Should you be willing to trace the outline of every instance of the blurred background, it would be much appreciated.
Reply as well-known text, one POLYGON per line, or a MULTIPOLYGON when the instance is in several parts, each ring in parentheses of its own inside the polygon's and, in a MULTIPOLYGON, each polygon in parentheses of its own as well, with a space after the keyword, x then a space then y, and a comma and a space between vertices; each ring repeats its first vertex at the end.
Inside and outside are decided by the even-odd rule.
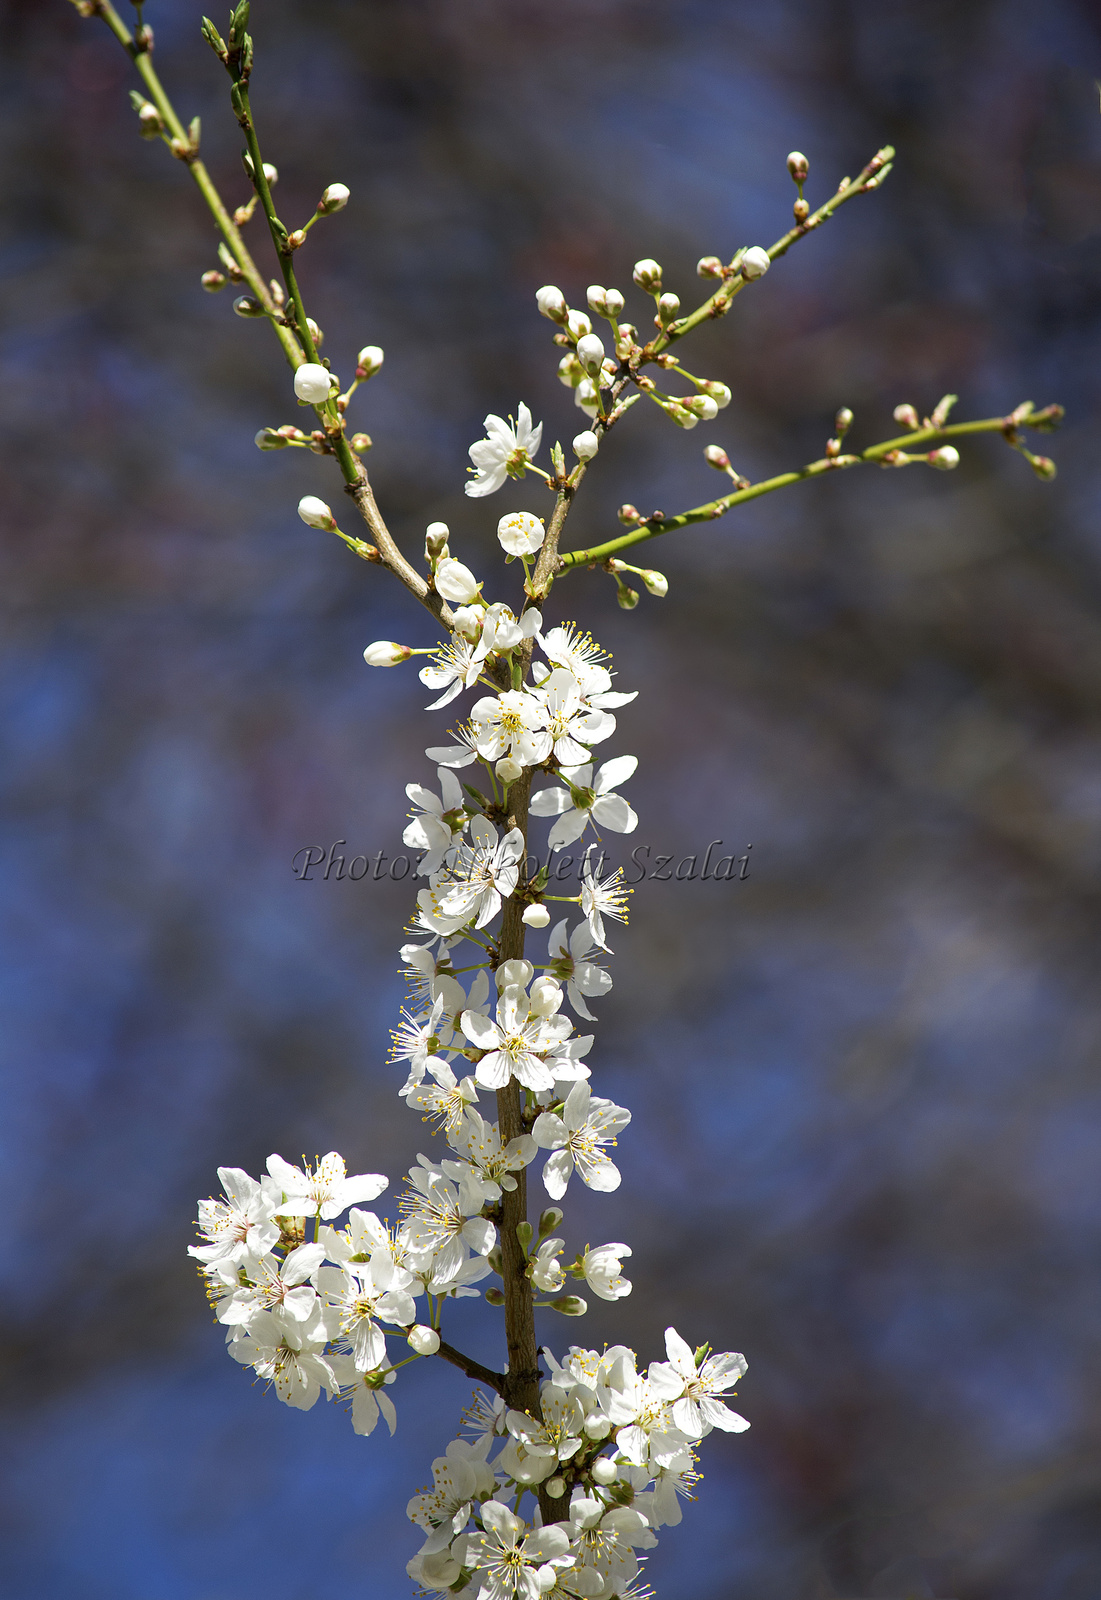
MULTIPOLYGON (((843 403, 858 447, 893 434, 892 407, 960 393, 960 420, 1058 400, 1068 407, 1051 485, 994 437, 967 443, 957 473, 863 471, 796 488, 644 549, 671 587, 623 614, 605 574, 579 572, 555 589, 547 618, 580 618, 615 655, 620 686, 640 689, 614 741, 642 762, 630 794, 654 854, 753 848, 746 882, 640 884, 591 1057, 600 1089, 634 1108, 617 1196, 570 1192, 567 1243, 630 1242, 633 1298, 539 1330, 553 1347, 624 1337, 653 1359, 666 1324, 749 1357, 739 1398, 752 1432, 707 1440, 698 1502, 647 1568, 662 1600, 801 1600, 908 1595, 953 1600, 1094 1600, 1101 1592, 1101 1224, 1098 934, 1101 921, 1101 549, 1096 434, 1101 345, 1101 20, 1087 2, 703 0, 257 0, 253 103, 285 218, 303 221, 330 180, 350 185, 352 204, 312 232, 298 269, 337 371, 368 341, 386 347, 385 371, 353 402, 379 498, 408 553, 442 517, 463 560, 491 572, 501 514, 545 507, 537 479, 481 503, 463 498, 467 450, 485 415, 530 403, 549 443, 580 428, 533 291, 553 281, 578 305, 593 280, 629 292, 633 260, 653 254, 688 305, 698 256, 775 240, 790 224, 789 149, 809 155, 812 206, 890 140, 899 156, 884 190, 851 203, 683 351, 692 371, 730 383, 734 403, 689 435, 643 404, 599 457, 565 544, 609 538, 621 500, 674 512, 721 492, 701 450, 716 441, 753 480, 818 457, 843 403)), ((368 672, 359 653, 375 637, 430 643, 431 623, 393 583, 295 516, 303 492, 342 502, 333 466, 305 452, 257 453, 255 429, 300 419, 274 339, 199 288, 216 236, 183 168, 136 134, 130 65, 105 29, 55 0, 0 5, 3 142, 3 895, 3 1576, 4 1600, 299 1600, 408 1593, 404 1564, 420 1540, 403 1516, 469 1397, 469 1383, 439 1362, 402 1377, 397 1438, 358 1439, 337 1407, 291 1412, 226 1358, 185 1249, 218 1166, 342 1149, 352 1168, 400 1174, 429 1136, 397 1100, 386 1037, 402 998, 395 957, 409 885, 295 880, 292 853, 345 839, 348 854, 400 851, 407 781, 431 776, 421 751, 449 728, 410 671, 368 672)), ((199 0, 148 0, 159 67, 232 205, 247 198, 222 71, 199 38, 199 0)), ((498 1314, 470 1301, 455 1308, 454 1340, 492 1360, 498 1314)))

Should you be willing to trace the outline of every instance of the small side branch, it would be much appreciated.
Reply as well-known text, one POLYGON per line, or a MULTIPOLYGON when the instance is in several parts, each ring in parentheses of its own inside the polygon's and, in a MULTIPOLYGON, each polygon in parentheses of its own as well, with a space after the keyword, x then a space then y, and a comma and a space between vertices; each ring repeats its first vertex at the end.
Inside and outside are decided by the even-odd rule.
POLYGON ((467 1376, 473 1380, 484 1384, 500 1395, 504 1395, 505 1376, 489 1369, 441 1340, 437 1354, 458 1368, 467 1376))
POLYGON ((716 520, 735 507, 792 484, 863 464, 894 465, 888 458, 902 455, 911 448, 935 446, 949 438, 981 433, 1001 433, 1014 448, 1021 448, 1015 438, 1021 426, 1047 431, 1058 424, 1063 412, 1057 405, 1036 413, 1030 405, 1017 408, 1009 417, 998 417, 937 427, 927 427, 871 446, 860 453, 821 459, 806 466, 743 488, 674 516, 648 519, 642 525, 614 539, 588 549, 563 553, 559 558, 559 573, 574 567, 605 560, 650 539, 692 524, 716 520))

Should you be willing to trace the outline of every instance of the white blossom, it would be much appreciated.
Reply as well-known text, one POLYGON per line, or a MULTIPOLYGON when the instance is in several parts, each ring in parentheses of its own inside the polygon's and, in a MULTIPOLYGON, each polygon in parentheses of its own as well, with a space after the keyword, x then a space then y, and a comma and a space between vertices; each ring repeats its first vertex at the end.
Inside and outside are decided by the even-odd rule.
POLYGON ((631 1121, 631 1113, 608 1099, 592 1096, 588 1084, 582 1079, 571 1089, 560 1114, 548 1111, 540 1114, 531 1131, 537 1145, 553 1152, 544 1166, 543 1175, 544 1186, 553 1199, 561 1199, 575 1166, 587 1186, 603 1192, 615 1191, 621 1181, 619 1170, 605 1152, 605 1146, 616 1143, 617 1134, 631 1121))
POLYGON ((434 579, 435 588, 443 598, 451 602, 467 604, 473 601, 479 594, 480 586, 470 569, 454 558, 447 556, 440 558, 435 568, 434 579))
POLYGON ((334 1395, 338 1392, 338 1383, 332 1362, 323 1355, 327 1334, 315 1324, 297 1324, 280 1322, 268 1312, 255 1318, 245 1334, 230 1340, 228 1352, 239 1364, 252 1366, 258 1376, 272 1384, 280 1400, 296 1409, 311 1410, 323 1387, 334 1395))
POLYGON ((198 1227, 207 1244, 189 1247, 189 1254, 209 1266, 223 1263, 236 1268, 266 1255, 279 1240, 280 1229, 274 1218, 277 1195, 271 1192, 270 1180, 267 1189, 239 1168, 219 1167, 218 1174, 226 1200, 199 1200, 198 1227))
POLYGON ((387 1187, 389 1179, 379 1174, 361 1174, 348 1177, 343 1157, 334 1151, 322 1158, 312 1170, 308 1165, 304 1170, 292 1166, 277 1154, 270 1155, 267 1164, 268 1173, 281 1187, 285 1200, 279 1208, 280 1214, 315 1215, 330 1221, 350 1206, 375 1199, 387 1187))
POLYGON ((463 804, 463 790, 451 769, 439 767, 436 774, 441 788, 440 798, 420 785, 413 783, 406 785, 406 794, 418 810, 403 832, 403 842, 411 848, 425 852, 424 859, 418 864, 417 875, 426 876, 438 870, 457 837, 461 837, 467 820, 463 804))
POLYGON ((636 813, 614 790, 633 775, 637 767, 637 758, 629 755, 615 758, 601 765, 594 778, 592 763, 559 769, 569 786, 540 790, 531 796, 530 809, 534 815, 558 817, 548 835, 548 843, 557 852, 584 834, 590 820, 613 831, 626 834, 634 831, 638 821, 636 813))
POLYGON ((562 1525, 556 1523, 530 1533, 524 1521, 499 1502, 489 1499, 480 1510, 484 1531, 467 1536, 466 1563, 483 1577, 477 1600, 538 1600, 549 1584, 543 1581, 538 1569, 568 1557, 570 1539, 562 1525))
POLYGON ((410 1108, 421 1110, 425 1120, 438 1120, 448 1134, 458 1130, 463 1124, 467 1111, 477 1100, 477 1091, 473 1077, 465 1075, 460 1081, 446 1062, 437 1057, 427 1061, 428 1070, 434 1080, 431 1084, 420 1080, 416 1083, 408 1082, 400 1092, 410 1108))
POLYGON ((540 1397, 541 1420, 534 1419, 527 1413, 511 1410, 506 1413, 506 1424, 511 1435, 521 1442, 529 1455, 548 1457, 558 1464, 571 1459, 583 1445, 582 1430, 584 1413, 578 1400, 570 1393, 551 1384, 543 1384, 540 1397))
POLYGON ((515 827, 499 842, 496 828, 484 818, 476 816, 470 824, 471 842, 457 845, 455 862, 448 870, 451 879, 439 891, 433 890, 438 911, 446 918, 460 918, 460 926, 474 917, 476 929, 483 927, 497 915, 503 899, 511 895, 518 880, 519 864, 525 849, 523 833, 515 827))
POLYGON ((433 1489, 413 1497, 408 1503, 407 1514, 410 1520, 425 1530, 428 1535, 422 1554, 444 1549, 466 1526, 472 1502, 493 1493, 497 1486, 494 1475, 485 1462, 491 1438, 486 1437, 475 1445, 459 1438, 450 1442, 444 1456, 432 1461, 433 1489))
POLYGON ((470 447, 469 454, 477 473, 465 486, 466 495, 481 498, 498 490, 508 476, 523 477, 526 462, 535 457, 540 447, 542 423, 533 427, 529 408, 522 402, 518 405, 516 425, 493 414, 487 415, 484 424, 488 436, 470 447))
POLYGON ((529 512, 512 512, 501 518, 498 525, 497 536, 502 547, 508 554, 519 557, 532 555, 542 546, 545 536, 545 528, 542 520, 529 512))
POLYGON ((378 1252, 365 1263, 347 1263, 340 1267, 322 1267, 317 1274, 317 1287, 326 1305, 337 1315, 339 1336, 348 1341, 356 1370, 360 1372, 376 1369, 386 1361, 385 1337, 379 1325, 380 1321, 407 1328, 416 1318, 415 1304, 408 1292, 411 1275, 396 1269, 389 1255, 378 1252))
POLYGON ((507 754, 512 754, 523 765, 533 765, 545 759, 544 751, 549 753, 548 741, 540 736, 546 725, 547 711, 544 701, 540 696, 524 690, 513 690, 479 699, 471 709, 470 718, 477 754, 485 760, 494 761, 507 754))
POLYGON ((653 1390, 671 1404, 673 1423, 691 1439, 699 1439, 716 1427, 729 1432, 741 1432, 749 1427, 749 1423, 717 1398, 735 1385, 747 1369, 745 1358, 739 1353, 709 1355, 697 1366, 693 1351, 671 1326, 665 1333, 668 1361, 652 1363, 648 1375, 653 1390))
POLYGON ((273 1254, 262 1257, 246 1275, 251 1280, 240 1284, 217 1305, 217 1319, 226 1326, 250 1327, 262 1313, 271 1315, 280 1327, 309 1323, 318 1308, 317 1292, 308 1279, 318 1270, 324 1257, 323 1247, 318 1243, 302 1243, 281 1260, 273 1254))
POLYGON ((614 981, 607 969, 587 959, 596 946, 587 920, 580 921, 567 940, 567 922, 564 918, 551 932, 548 943, 548 954, 554 975, 565 984, 568 1001, 577 1015, 587 1020, 594 1020, 584 1001, 609 993, 614 981))
POLYGON ((351 1357, 338 1354, 329 1357, 329 1362, 339 1384, 341 1398, 352 1398, 352 1421, 354 1433, 366 1437, 373 1432, 380 1416, 386 1421, 391 1437, 396 1429, 396 1411, 393 1403, 383 1390, 382 1382, 392 1383, 395 1376, 391 1373, 381 1381, 377 1373, 360 1373, 355 1367, 351 1357))
POLYGON ((401 1200, 400 1209, 404 1218, 401 1230, 402 1243, 413 1258, 434 1257, 434 1272, 450 1276, 465 1260, 468 1248, 483 1257, 491 1251, 496 1235, 494 1225, 479 1215, 487 1197, 483 1186, 454 1181, 421 1157, 424 1164, 411 1168, 409 1174, 411 1189, 401 1200))
POLYGON ((585 1279, 591 1290, 604 1300, 613 1301, 624 1298, 632 1292, 632 1283, 621 1274, 622 1259, 632 1255, 632 1250, 622 1243, 610 1243, 595 1248, 587 1247, 580 1259, 585 1279))
POLYGON ((598 880, 594 875, 591 859, 586 859, 582 882, 580 903, 594 941, 603 950, 612 953, 605 939, 603 918, 607 916, 624 923, 628 922, 627 897, 631 891, 622 885, 622 869, 617 868, 604 879, 598 880))
POLYGON ((519 985, 508 985, 502 992, 497 1006, 495 1022, 488 1017, 466 1011, 461 1020, 463 1031, 472 1044, 484 1052, 475 1069, 476 1082, 490 1089, 504 1088, 513 1076, 523 1086, 536 1092, 552 1089, 555 1076, 543 1058, 552 1045, 565 1039, 572 1030, 568 1019, 556 1015, 544 1016, 531 1011, 529 997, 519 985))

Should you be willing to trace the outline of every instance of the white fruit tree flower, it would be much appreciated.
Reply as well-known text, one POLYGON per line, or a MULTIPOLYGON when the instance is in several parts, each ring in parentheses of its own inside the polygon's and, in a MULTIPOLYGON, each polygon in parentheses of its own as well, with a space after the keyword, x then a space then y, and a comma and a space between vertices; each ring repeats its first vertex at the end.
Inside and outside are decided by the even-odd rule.
MULTIPOLYGON (((350 186, 330 181, 307 224, 290 228, 277 214, 248 89, 256 58, 246 0, 235 5, 225 37, 205 18, 200 31, 228 75, 232 113, 245 139, 246 204, 226 206, 200 157, 198 118, 186 129, 159 81, 140 7, 133 34, 109 0, 72 0, 80 14, 103 21, 126 51, 143 85, 132 95, 142 134, 163 141, 196 183, 221 235, 217 264, 202 275, 205 290, 241 286, 234 309, 270 329, 289 368, 284 397, 308 421, 260 428, 259 449, 303 449, 359 532, 344 532, 328 500, 310 491, 296 505, 303 523, 396 580, 429 617, 433 643, 367 642, 365 664, 390 669, 421 655, 433 714, 456 704, 458 721, 426 747, 440 791, 424 772, 409 774, 404 842, 421 855, 409 930, 395 940, 410 992, 389 1053, 396 1091, 439 1143, 410 1169, 393 1227, 361 1208, 389 1186, 382 1174, 351 1174, 337 1151, 300 1167, 273 1153, 261 1178, 221 1165, 222 1198, 200 1201, 195 1258, 230 1355, 294 1408, 310 1409, 323 1393, 345 1406, 357 1435, 398 1425, 390 1390, 419 1360, 442 1358, 478 1384, 465 1428, 433 1462, 433 1487, 409 1500, 408 1515, 424 1540, 406 1568, 421 1590, 479 1600, 639 1596, 640 1561, 698 1484, 698 1446, 715 1428, 735 1434, 749 1425, 728 1403, 747 1362, 666 1330, 666 1357, 642 1369, 632 1348, 571 1346, 559 1361, 537 1333, 536 1313, 583 1317, 588 1303, 567 1289, 571 1277, 611 1304, 631 1294, 624 1242, 582 1247, 569 1263, 557 1204, 527 1218, 529 1168, 544 1150, 543 1182, 553 1201, 563 1199, 573 1172, 601 1194, 622 1183, 612 1151, 632 1114, 592 1089, 594 1036, 577 1034, 562 1005, 591 1023, 587 1002, 609 992, 607 923, 628 921, 623 871, 587 849, 578 893, 562 894, 543 857, 593 831, 630 835, 639 817, 619 791, 639 764, 631 754, 596 758, 637 696, 617 686, 609 654, 559 607, 567 580, 592 569, 612 577, 621 606, 671 592, 663 573, 630 564, 638 547, 671 531, 709 524, 754 497, 866 464, 951 470, 960 458, 950 439, 996 432, 1046 480, 1055 465, 1028 450, 1025 430, 1050 431, 1063 411, 1026 402, 1003 416, 952 424, 952 394, 921 416, 908 402, 894 411, 901 436, 847 449, 853 414, 842 405, 820 459, 752 486, 717 442, 704 448, 704 466, 725 476, 724 492, 673 515, 620 506, 617 532, 584 547, 565 548, 566 523, 579 492, 601 473, 606 437, 645 399, 681 431, 712 423, 731 399, 730 385, 684 371, 680 344, 729 311, 739 294, 780 292, 770 268, 853 198, 875 191, 892 169, 890 146, 810 209, 807 158, 792 151, 787 168, 798 189, 793 226, 769 247, 726 240, 727 257, 701 257, 702 299, 686 310, 652 257, 620 265, 627 288, 578 284, 585 311, 555 285, 531 286, 538 312, 554 326, 553 364, 590 424, 538 466, 543 429, 523 401, 509 420, 489 413, 464 492, 476 502, 515 478, 546 497, 543 511, 512 511, 457 535, 434 519, 413 559, 401 551, 378 504, 363 458, 371 438, 348 428, 351 413, 382 386, 383 348, 334 339, 332 357, 320 355, 322 332, 306 312, 298 271, 314 224, 356 203, 350 186), (501 1359, 492 1369, 459 1350, 444 1337, 452 1299, 480 1297, 499 1324, 501 1359), (255 212, 265 219, 280 279, 255 262, 240 229, 255 212), (527 930, 550 926, 552 903, 564 901, 543 964, 525 957, 527 930), (491 578, 475 575, 490 549, 504 557, 491 578), (537 850, 533 827, 542 817, 552 824, 537 850)), ((577 419, 568 407, 553 425, 568 436, 577 419)))

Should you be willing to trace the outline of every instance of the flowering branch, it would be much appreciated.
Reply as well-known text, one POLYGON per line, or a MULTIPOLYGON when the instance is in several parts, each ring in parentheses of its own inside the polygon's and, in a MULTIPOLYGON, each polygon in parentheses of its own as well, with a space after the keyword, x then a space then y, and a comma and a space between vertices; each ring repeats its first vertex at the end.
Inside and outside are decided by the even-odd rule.
POLYGON ((383 1174, 349 1174, 336 1151, 298 1169, 274 1153, 258 1181, 239 1168, 219 1167, 222 1197, 199 1202, 197 1261, 231 1358, 271 1383, 282 1402, 309 1410, 322 1394, 348 1405, 356 1433, 397 1425, 389 1390, 404 1367, 435 1353, 481 1385, 459 1436, 433 1464, 434 1487, 410 1501, 409 1516, 426 1538, 406 1569, 421 1588, 477 1600, 573 1600, 636 1595, 640 1560, 698 1482, 698 1448, 709 1433, 749 1427, 726 1403, 747 1365, 742 1355, 691 1346, 669 1327, 665 1359, 640 1370, 633 1350, 571 1347, 561 1362, 537 1343, 536 1310, 582 1317, 587 1301, 564 1290, 570 1277, 607 1302, 628 1296, 627 1244, 611 1242, 566 1257, 561 1202, 573 1178, 602 1193, 622 1181, 611 1155, 632 1114, 594 1091, 587 1057, 595 1039, 574 1026, 595 1021, 588 1004, 610 990, 608 931, 628 917, 621 871, 602 876, 588 846, 578 895, 551 894, 548 867, 530 868, 527 845, 534 823, 549 818, 548 850, 637 828, 638 816, 619 791, 639 765, 632 754, 595 761, 635 694, 615 688, 608 654, 572 624, 546 625, 542 611, 558 573, 600 563, 615 576, 621 606, 639 603, 622 574, 637 573, 653 596, 669 590, 663 574, 626 565, 617 552, 795 482, 858 464, 956 466, 952 437, 997 430, 1045 479, 1055 466, 1026 449, 1021 430, 1054 428, 1062 410, 1021 405, 1007 417, 949 425, 950 395, 923 422, 909 405, 894 414, 909 432, 851 455, 841 448, 853 414, 842 409, 821 461, 751 486, 716 445, 704 455, 734 481, 732 492, 672 518, 620 508, 629 531, 595 548, 558 553, 566 519, 606 435, 644 398, 684 430, 713 419, 732 399, 727 384, 688 373, 670 347, 713 317, 850 197, 877 188, 892 166, 889 146, 813 213, 803 195, 809 164, 798 151, 789 156, 796 226, 769 249, 740 248, 728 264, 705 256, 696 270, 720 286, 687 317, 650 257, 634 264, 633 283, 654 301, 656 335, 643 344, 618 289, 588 286, 588 311, 608 324, 611 349, 555 285, 538 290, 537 307, 554 324, 560 376, 589 423, 573 439, 574 466, 555 443, 549 472, 536 464, 543 431, 522 402, 515 417, 486 416, 486 437, 470 446, 472 499, 535 474, 555 496, 548 522, 525 510, 501 517, 496 534, 507 563, 522 563, 513 606, 487 597, 484 583, 452 553, 445 523, 426 527, 423 574, 398 550, 377 504, 362 457, 372 441, 345 428, 351 398, 384 364, 379 346, 363 346, 346 389, 321 353, 322 332, 307 314, 294 259, 317 220, 346 206, 349 189, 330 183, 306 225, 289 230, 273 204, 276 169, 264 162, 248 93, 253 57, 248 0, 234 6, 226 38, 205 18, 201 31, 227 70, 254 196, 231 216, 198 158, 198 121, 185 131, 151 66, 152 32, 140 19, 132 36, 107 0, 72 0, 83 16, 101 16, 132 58, 152 98, 134 97, 141 128, 188 165, 221 230, 220 269, 203 274, 204 289, 247 283, 233 310, 270 323, 294 372, 293 392, 318 425, 265 427, 255 437, 261 450, 298 447, 332 458, 373 542, 344 533, 326 502, 306 494, 297 508, 306 525, 336 534, 358 557, 389 570, 438 621, 445 636, 427 650, 381 639, 363 651, 368 666, 388 667, 428 655, 418 675, 441 710, 467 690, 484 689, 444 744, 427 746, 439 792, 412 780, 404 843, 419 852, 417 900, 400 953, 409 993, 390 1055, 408 1074, 398 1094, 445 1140, 436 1160, 420 1155, 399 1198, 396 1225, 364 1208, 389 1186, 383 1174), (494 1372, 442 1339, 445 1306, 493 1277, 484 1302, 503 1311, 506 1370, 494 1372), (282 278, 265 284, 238 231, 262 208, 282 278), (528 1170, 541 1155, 548 1206, 528 1221, 528 1170), (526 958, 527 933, 548 930, 545 962, 526 958), (414 1354, 392 1361, 386 1341, 403 1337, 414 1354), (551 904, 567 913, 551 929, 551 904))

